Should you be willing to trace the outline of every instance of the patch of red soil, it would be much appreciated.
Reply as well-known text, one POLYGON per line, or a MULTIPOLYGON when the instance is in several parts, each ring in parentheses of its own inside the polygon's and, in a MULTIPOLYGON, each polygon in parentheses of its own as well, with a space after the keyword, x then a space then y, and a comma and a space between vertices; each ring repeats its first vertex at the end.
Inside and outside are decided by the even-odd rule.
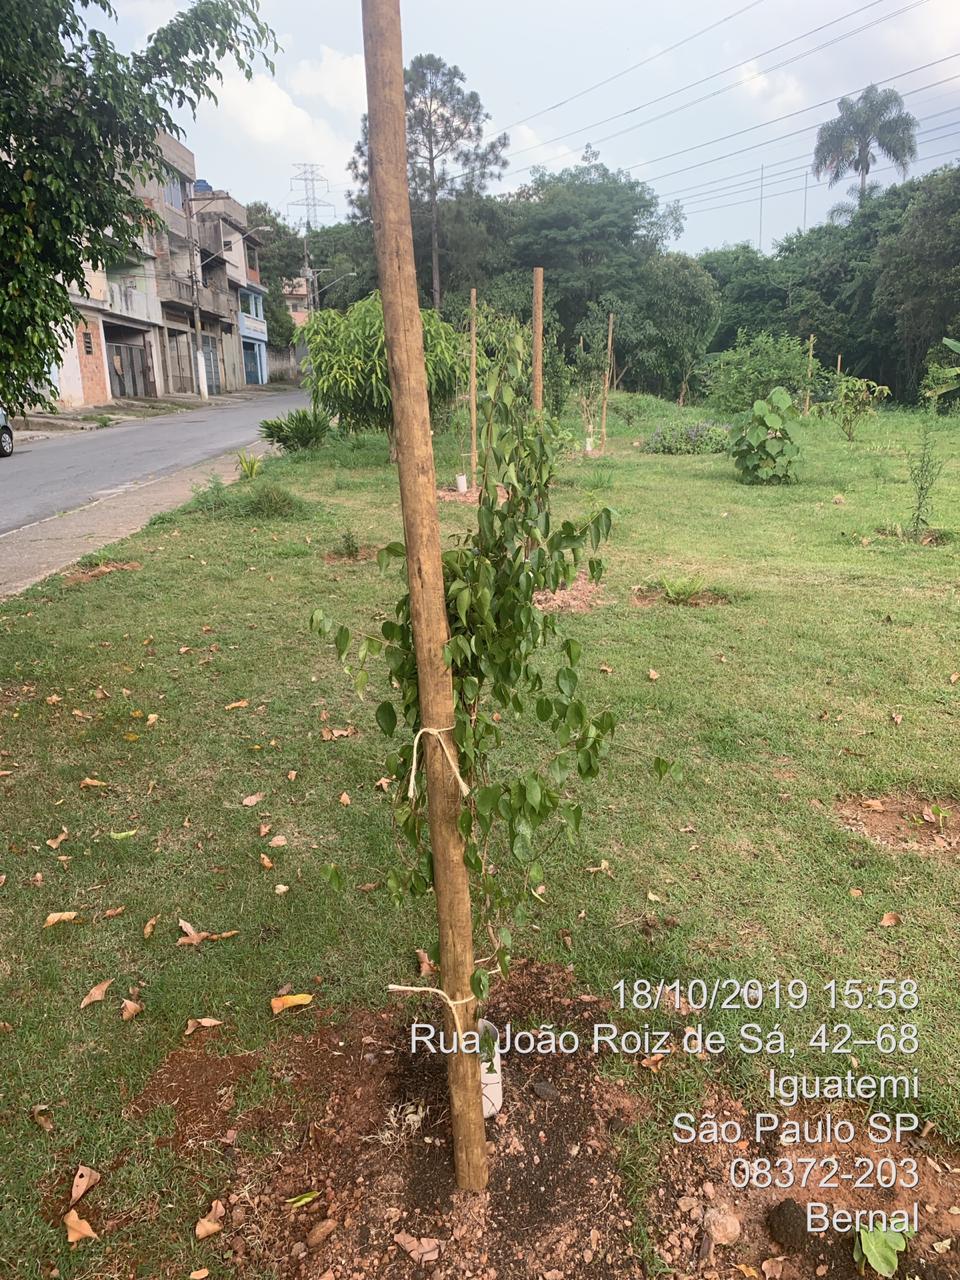
MULTIPOLYGON (((954 1280, 960 1273, 956 1240, 941 1253, 933 1246, 958 1235, 958 1217, 950 1212, 960 1201, 960 1157, 936 1141, 918 1136, 880 1146, 871 1144, 866 1133, 866 1112, 859 1116, 841 1104, 828 1106, 834 1121, 850 1119, 857 1133, 850 1144, 816 1141, 820 1133, 812 1127, 809 1141, 787 1145, 775 1134, 767 1134, 760 1144, 752 1140, 752 1116, 738 1103, 722 1096, 707 1098, 700 1112, 742 1124, 751 1137, 736 1144, 666 1144, 659 1168, 659 1183, 649 1205, 650 1232, 661 1256, 676 1277, 701 1276, 706 1280, 743 1275, 761 1277, 771 1272, 782 1280, 806 1280, 826 1276, 839 1280, 854 1280, 858 1273, 852 1259, 852 1234, 845 1232, 806 1233, 806 1206, 813 1201, 847 1209, 910 1210, 919 1203, 919 1233, 911 1241, 899 1273, 930 1280, 954 1280), (797 1179, 790 1188, 762 1187, 735 1190, 728 1181, 733 1158, 749 1161, 790 1159, 797 1179), (866 1175, 866 1163, 884 1158, 917 1161, 918 1186, 855 1189, 854 1181, 866 1175), (740 1237, 731 1245, 715 1244, 712 1250, 704 1225, 712 1212, 732 1216, 740 1227, 740 1237), (838 1162, 834 1175, 832 1163, 815 1165, 805 1187, 800 1185, 803 1159, 838 1162)), ((815 1125, 826 1112, 825 1105, 805 1103, 788 1111, 789 1118, 815 1125)))
POLYGON ((849 830, 865 836, 886 847, 898 850, 929 852, 950 855, 960 851, 960 803, 954 800, 933 801, 907 795, 894 795, 877 798, 851 797, 838 802, 835 807, 842 824, 849 830))
POLYGON ((583 570, 569 587, 562 587, 555 593, 547 590, 535 592, 533 597, 535 605, 545 613, 554 613, 561 612, 577 614, 586 614, 603 603, 601 584, 591 582, 587 573, 583 570))
MULTIPOLYGON (((437 497, 439 501, 448 501, 477 506, 481 492, 479 487, 469 487, 465 492, 461 492, 454 486, 446 486, 437 488, 437 497)), ((505 500, 507 492, 504 486, 498 484, 497 489, 499 502, 505 500)))
POLYGON ((71 586, 95 580, 112 573, 120 571, 137 571, 142 569, 142 564, 136 561, 124 562, 108 561, 90 568, 78 569, 63 575, 64 586, 71 586))
POLYGON ((129 1118, 141 1118, 158 1106, 171 1106, 175 1113, 175 1131, 172 1138, 158 1138, 158 1145, 169 1145, 180 1152, 217 1140, 222 1141, 227 1130, 236 1125, 231 1118, 234 1109, 236 1088, 258 1065, 259 1057, 253 1053, 218 1056, 192 1047, 175 1050, 151 1077, 142 1093, 128 1108, 129 1118))
POLYGON ((686 607, 706 607, 729 604, 729 598, 707 589, 696 592, 685 598, 672 600, 661 588, 647 587, 641 585, 633 588, 630 601, 637 607, 651 607, 661 604, 668 604, 686 607))

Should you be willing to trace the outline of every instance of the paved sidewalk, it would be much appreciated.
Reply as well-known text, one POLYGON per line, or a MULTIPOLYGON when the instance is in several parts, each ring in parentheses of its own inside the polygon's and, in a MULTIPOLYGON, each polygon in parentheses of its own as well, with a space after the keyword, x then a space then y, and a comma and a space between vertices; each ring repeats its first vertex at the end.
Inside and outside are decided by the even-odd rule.
MULTIPOLYGON (((237 479, 236 452, 232 451, 158 478, 131 486, 123 491, 59 515, 55 515, 0 536, 0 599, 16 594, 30 585, 71 564, 79 558, 138 530, 156 513, 176 507, 191 497, 193 486, 204 484, 214 473, 225 480, 237 479)), ((264 453, 263 446, 254 446, 251 452, 264 453)))

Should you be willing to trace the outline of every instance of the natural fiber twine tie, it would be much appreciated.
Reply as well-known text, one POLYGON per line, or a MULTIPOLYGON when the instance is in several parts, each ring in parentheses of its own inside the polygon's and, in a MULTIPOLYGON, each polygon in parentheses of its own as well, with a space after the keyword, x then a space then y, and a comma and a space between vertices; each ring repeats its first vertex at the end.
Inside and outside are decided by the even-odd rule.
POLYGON ((426 734, 434 737, 440 744, 458 784, 462 797, 466 798, 470 794, 470 789, 460 774, 457 760, 451 751, 443 735, 453 732, 454 726, 446 728, 440 728, 422 727, 416 734, 413 741, 413 748, 410 778, 408 789, 408 797, 411 801, 416 795, 417 754, 421 737, 426 734))

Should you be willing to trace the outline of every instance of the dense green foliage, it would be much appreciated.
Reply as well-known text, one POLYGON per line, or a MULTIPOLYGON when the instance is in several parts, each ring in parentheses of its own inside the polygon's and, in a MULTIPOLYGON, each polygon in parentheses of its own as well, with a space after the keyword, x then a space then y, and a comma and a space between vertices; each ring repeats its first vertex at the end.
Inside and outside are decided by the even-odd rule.
MULTIPOLYGON (((344 314, 328 309, 314 311, 303 331, 309 352, 305 363, 305 383, 312 395, 315 411, 321 409, 337 417, 340 431, 383 430, 392 433, 393 417, 384 334, 383 305, 378 292, 351 305, 344 314)), ((462 337, 433 310, 424 310, 422 316, 427 378, 432 413, 441 413, 450 405, 465 377, 466 353, 462 337)))
MULTIPOLYGON (((804 396, 808 386, 809 353, 806 344, 787 335, 775 336, 765 331, 750 335, 744 329, 738 334, 735 346, 711 362, 705 380, 709 404, 722 414, 742 413, 752 403, 765 397, 776 386, 785 387, 793 398, 799 400, 804 396)), ((827 371, 814 359, 809 379, 810 390, 816 395, 828 382, 827 371)))
POLYGON ((799 449, 790 436, 788 424, 797 420, 798 415, 789 391, 779 385, 771 391, 768 398, 756 400, 750 420, 742 423, 731 439, 730 450, 741 480, 749 484, 779 484, 788 483, 796 479, 795 467, 799 449))
POLYGON ((285 454, 318 447, 324 443, 331 426, 329 413, 320 405, 314 405, 308 409, 295 409, 276 418, 263 420, 260 427, 260 436, 274 444, 285 454))
POLYGON ((846 440, 853 441, 859 428, 867 418, 876 412, 876 407, 890 395, 889 389, 870 380, 858 378, 851 375, 840 374, 834 379, 833 394, 830 400, 821 402, 816 408, 819 415, 834 420, 846 440))
POLYGON ((219 63, 231 56, 249 78, 256 58, 276 48, 272 33, 259 17, 257 0, 199 0, 152 34, 143 52, 120 54, 103 32, 88 28, 82 11, 92 7, 111 17, 109 0, 13 0, 0 27, 0 260, 5 267, 0 283, 0 401, 9 411, 18 412, 51 396, 50 371, 78 319, 69 290, 84 292, 86 267, 100 268, 139 253, 141 235, 152 220, 136 191, 137 181, 165 174, 157 133, 181 134, 171 112, 215 97, 211 86, 223 77, 219 63))

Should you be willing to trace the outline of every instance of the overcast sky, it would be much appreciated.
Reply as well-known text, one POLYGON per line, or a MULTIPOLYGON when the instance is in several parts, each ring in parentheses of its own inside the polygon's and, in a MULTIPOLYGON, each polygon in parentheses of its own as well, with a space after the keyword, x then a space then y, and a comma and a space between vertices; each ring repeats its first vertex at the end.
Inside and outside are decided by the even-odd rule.
MULTIPOLYGON (((491 130, 508 129, 511 143, 504 190, 526 181, 533 163, 553 169, 576 162, 586 143, 596 146, 604 162, 649 182, 662 198, 684 201, 687 227, 677 246, 691 252, 761 236, 760 167, 764 168, 762 247, 803 225, 805 198, 807 224, 820 221, 845 191, 816 184, 808 172, 817 124, 835 114, 830 103, 872 81, 893 84, 920 122, 918 173, 960 157, 960 3, 956 0, 691 0, 670 4, 635 0, 487 0, 480 6, 456 0, 402 0, 405 60, 429 51, 460 67, 492 116, 491 130)), ((184 120, 199 175, 245 202, 262 198, 293 219, 302 215, 292 181, 296 162, 320 164, 329 184, 327 220, 347 215, 345 165, 356 140, 365 101, 359 0, 261 0, 261 9, 283 47, 272 76, 261 68, 250 83, 227 66, 217 106, 203 106, 197 121, 184 120)), ((133 47, 180 6, 175 0, 113 0, 121 18, 113 34, 122 46, 133 47)), ((897 178, 881 158, 875 176, 886 185, 897 178)))

